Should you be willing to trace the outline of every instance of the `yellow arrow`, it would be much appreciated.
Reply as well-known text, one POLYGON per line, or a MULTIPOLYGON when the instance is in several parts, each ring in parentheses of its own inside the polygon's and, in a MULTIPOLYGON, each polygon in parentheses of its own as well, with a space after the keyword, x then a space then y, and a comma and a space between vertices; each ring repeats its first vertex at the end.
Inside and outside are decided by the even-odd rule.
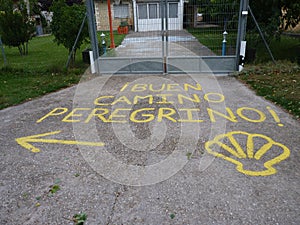
POLYGON ((72 145, 77 145, 96 146, 101 147, 105 145, 103 142, 87 142, 68 140, 46 139, 43 139, 39 137, 43 137, 51 135, 54 135, 59 133, 62 131, 56 131, 52 132, 40 134, 29 136, 18 138, 15 139, 17 143, 26 149, 30 151, 35 153, 40 152, 40 149, 35 147, 28 143, 50 143, 72 145))

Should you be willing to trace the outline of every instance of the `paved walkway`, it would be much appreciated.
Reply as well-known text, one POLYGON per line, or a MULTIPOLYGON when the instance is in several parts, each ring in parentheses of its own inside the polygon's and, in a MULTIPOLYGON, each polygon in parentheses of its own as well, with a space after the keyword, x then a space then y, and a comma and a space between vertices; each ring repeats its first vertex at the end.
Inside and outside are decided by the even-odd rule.
POLYGON ((87 215, 87 224, 95 225, 148 224, 163 224, 167 225, 198 224, 238 225, 243 224, 300 224, 300 138, 300 124, 284 111, 262 98, 257 96, 233 77, 218 77, 198 74, 194 76, 185 75, 167 76, 102 76, 83 82, 76 86, 0 111, 1 122, 0 147, 0 212, 1 224, 17 225, 48 224, 55 225, 74 224, 72 219, 75 214, 83 213, 87 215))
MULTIPOLYGON (((162 38, 161 31, 152 31, 150 32, 133 32, 127 35, 120 46, 118 46, 116 50, 117 56, 124 57, 162 57, 162 38)), ((197 55, 202 56, 206 56, 215 55, 212 51, 205 46, 199 43, 197 39, 185 30, 178 31, 169 31, 168 41, 168 56, 193 56, 197 55)))

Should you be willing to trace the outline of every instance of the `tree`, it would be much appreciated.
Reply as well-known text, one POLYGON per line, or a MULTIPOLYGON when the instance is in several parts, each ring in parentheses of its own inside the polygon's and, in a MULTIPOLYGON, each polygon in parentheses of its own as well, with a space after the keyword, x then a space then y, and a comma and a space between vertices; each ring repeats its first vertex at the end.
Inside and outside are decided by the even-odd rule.
POLYGON ((281 27, 286 30, 287 29, 290 27, 294 27, 298 24, 300 23, 300 0, 281 0, 282 11, 281 18, 282 18, 281 23, 281 27))
MULTIPOLYGON (((252 10, 260 26, 263 30, 266 36, 270 39, 275 34, 279 35, 281 31, 288 29, 290 27, 295 27, 300 21, 300 0, 250 0, 249 3, 252 10)), ((201 13, 204 13, 204 20, 213 23, 217 23, 226 12, 238 12, 240 0, 190 0, 188 4, 197 6, 201 13)), ((229 25, 232 20, 236 20, 236 14, 228 14, 225 19, 226 19, 229 25)), ((255 25, 250 17, 248 23, 248 29, 255 29, 255 25)))
MULTIPOLYGON (((49 11, 50 7, 52 6, 53 0, 38 0, 38 2, 39 2, 41 6, 41 10, 44 11, 49 11)), ((83 2, 82 0, 66 0, 65 2, 70 6, 74 4, 79 4, 83 2)))
MULTIPOLYGON (((51 25, 52 32, 56 38, 54 40, 58 45, 61 44, 71 52, 82 22, 84 17, 85 17, 86 9, 84 4, 74 4, 71 6, 67 5, 64 0, 54 0, 51 8, 50 8, 53 13, 53 19, 51 25)), ((88 30, 87 23, 86 23, 81 33, 72 55, 71 62, 74 63, 75 61, 76 50, 79 49, 82 44, 86 39, 89 35, 88 30)))
MULTIPOLYGON (((250 6, 259 24, 264 31, 265 34, 269 39, 275 35, 279 35, 282 31, 287 29, 290 27, 295 27, 300 21, 300 0, 268 0, 270 1, 262 0, 257 0, 253 1, 250 1, 250 6)), ((251 23, 251 19, 250 19, 248 28, 253 29, 255 24, 251 23)))
POLYGON ((49 11, 49 7, 50 8, 52 4, 52 0, 39 0, 40 6, 42 11, 49 11))
POLYGON ((28 41, 32 38, 34 30, 34 23, 30 19, 29 15, 27 14, 27 10, 26 3, 22 0, 16 2, 4 0, 0 0, 0 33, 2 40, 4 44, 10 47, 18 47, 20 55, 28 55, 28 41))
POLYGON ((204 21, 211 23, 218 24, 222 24, 226 21, 228 27, 232 26, 238 19, 239 2, 241 1, 237 0, 198 0, 196 2, 198 9, 199 12, 204 14, 203 15, 204 21))

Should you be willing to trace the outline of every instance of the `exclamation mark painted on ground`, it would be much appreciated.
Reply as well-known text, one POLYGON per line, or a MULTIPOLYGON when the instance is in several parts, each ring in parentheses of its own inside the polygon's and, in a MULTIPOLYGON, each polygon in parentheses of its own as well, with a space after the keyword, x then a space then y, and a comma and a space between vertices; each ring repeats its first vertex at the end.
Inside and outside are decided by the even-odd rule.
POLYGON ((280 119, 277 114, 271 107, 268 106, 266 107, 267 109, 270 113, 274 119, 278 126, 282 127, 285 126, 281 123, 280 119))

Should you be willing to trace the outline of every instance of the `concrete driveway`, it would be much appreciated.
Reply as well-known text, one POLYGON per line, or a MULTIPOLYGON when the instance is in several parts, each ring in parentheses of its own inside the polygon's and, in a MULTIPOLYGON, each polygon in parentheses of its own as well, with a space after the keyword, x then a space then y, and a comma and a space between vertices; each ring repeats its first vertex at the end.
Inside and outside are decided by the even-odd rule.
POLYGON ((300 179, 300 151, 299 146, 300 124, 286 112, 250 91, 233 77, 219 77, 199 75, 153 76, 101 76, 90 80, 85 76, 79 85, 48 95, 20 105, 1 110, 0 193, 0 212, 1 224, 17 225, 22 224, 74 224, 72 218, 75 214, 84 213, 88 216, 85 224, 258 224, 300 224, 300 179))
POLYGON ((236 67, 235 56, 218 57, 209 49, 205 46, 199 43, 197 39, 185 30, 181 30, 179 31, 168 31, 168 41, 162 41, 162 34, 160 31, 142 32, 132 32, 126 36, 121 45, 106 55, 100 58, 100 70, 102 74, 112 73, 125 74, 158 73, 161 74, 166 71, 171 74, 176 73, 198 73, 199 71, 202 73, 209 73, 213 70, 215 74, 227 74, 234 71, 236 67))
MULTIPOLYGON (((162 31, 151 31, 149 32, 133 32, 127 35, 120 46, 118 46, 116 50, 117 56, 124 57, 162 57, 162 31)), ((212 51, 205 46, 199 43, 197 39, 185 30, 181 30, 177 31, 168 31, 168 56, 208 56, 215 55, 212 51)))

